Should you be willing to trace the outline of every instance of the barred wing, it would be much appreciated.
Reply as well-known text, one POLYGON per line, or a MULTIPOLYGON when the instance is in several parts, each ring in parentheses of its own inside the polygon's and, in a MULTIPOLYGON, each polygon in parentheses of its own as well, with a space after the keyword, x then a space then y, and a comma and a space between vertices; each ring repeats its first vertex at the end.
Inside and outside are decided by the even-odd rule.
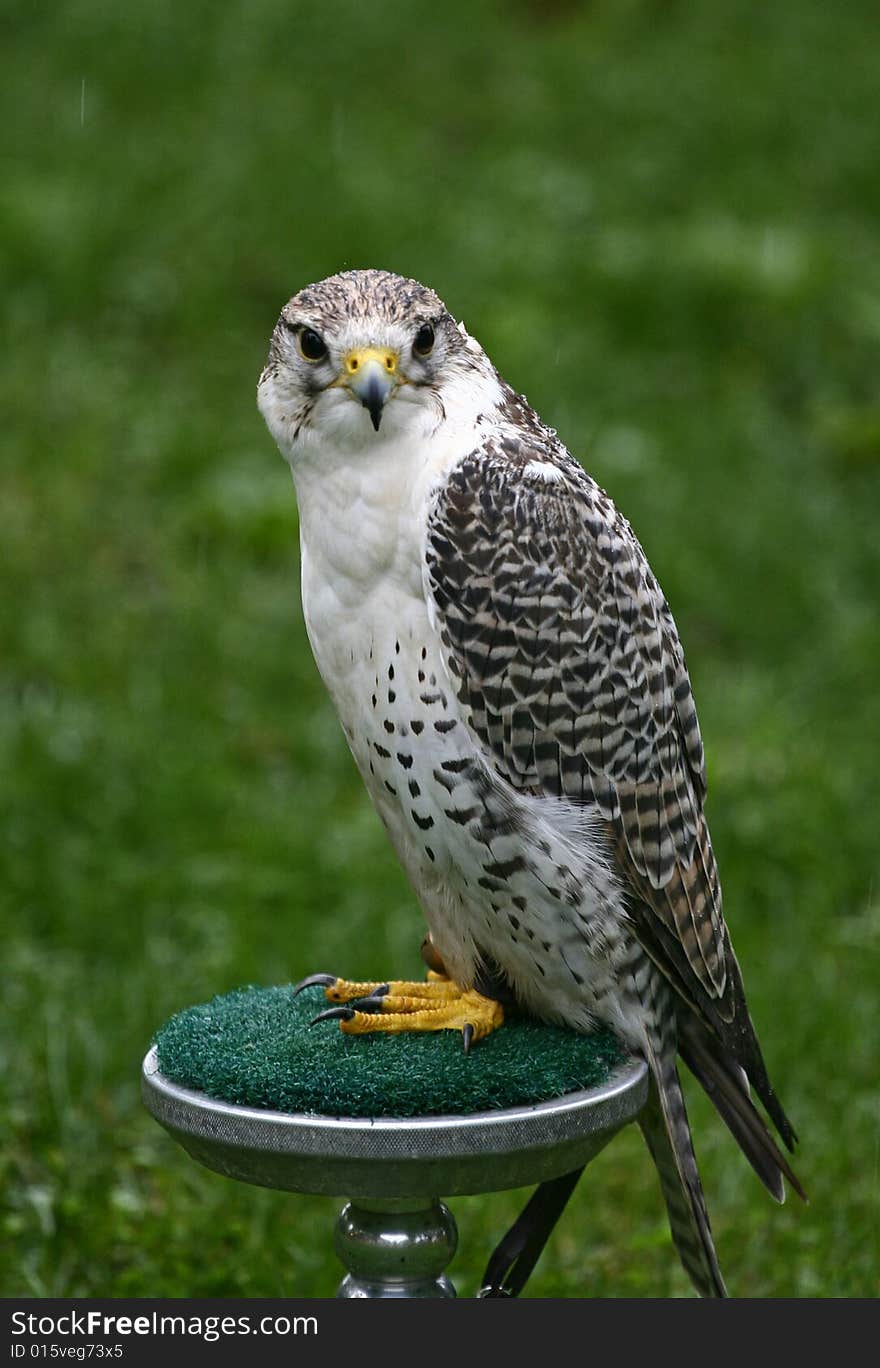
POLYGON ((685 661, 672 616, 633 532, 605 494, 546 432, 536 431, 532 441, 490 440, 455 467, 437 493, 427 526, 427 578, 449 667, 469 723, 509 783, 522 789, 596 804, 611 828, 623 874, 633 892, 636 930, 648 950, 692 1005, 712 1003, 711 1018, 735 1014, 727 980, 732 957, 722 917, 720 885, 702 809, 706 789, 703 749, 685 661))

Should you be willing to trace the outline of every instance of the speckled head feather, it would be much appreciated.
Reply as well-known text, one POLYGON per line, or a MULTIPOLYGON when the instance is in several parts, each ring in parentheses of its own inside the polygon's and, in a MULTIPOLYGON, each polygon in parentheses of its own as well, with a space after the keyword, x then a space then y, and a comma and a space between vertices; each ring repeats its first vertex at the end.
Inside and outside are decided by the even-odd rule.
POLYGON ((302 289, 286 303, 275 326, 258 391, 260 406, 281 447, 292 459, 315 453, 315 443, 321 444, 321 432, 349 451, 366 436, 369 450, 376 449, 365 419, 348 401, 354 399, 369 409, 374 434, 400 439, 408 427, 412 436, 425 437, 425 429, 444 420, 448 412, 444 396, 451 386, 494 374, 487 356, 453 317, 436 293, 417 282, 380 269, 345 271, 302 289), (356 367, 373 362, 373 386, 366 385, 356 367), (393 397, 403 402, 387 403, 393 397))
POLYGON ((442 332, 448 349, 457 352, 464 349, 466 336, 438 295, 420 282, 383 270, 374 268, 363 270, 347 270, 305 287, 290 299, 282 310, 271 339, 269 357, 261 379, 283 359, 285 337, 292 331, 307 326, 330 337, 366 329, 373 330, 408 324, 414 330, 426 322, 442 332))
POLYGON ((377 318, 392 323, 415 319, 434 321, 448 314, 445 304, 433 290, 412 279, 405 278, 388 271, 373 268, 364 270, 347 270, 305 287, 289 301, 282 315, 295 316, 306 314, 312 318, 316 326, 328 326, 343 318, 362 320, 377 318))

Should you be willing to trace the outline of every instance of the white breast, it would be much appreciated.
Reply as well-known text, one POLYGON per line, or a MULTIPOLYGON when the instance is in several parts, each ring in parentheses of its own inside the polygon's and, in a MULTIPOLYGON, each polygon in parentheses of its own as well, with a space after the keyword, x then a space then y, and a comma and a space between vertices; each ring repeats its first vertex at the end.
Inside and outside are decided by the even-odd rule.
POLYGON ((378 442, 355 459, 328 451, 324 464, 313 459, 295 472, 301 523, 303 605, 311 647, 364 781, 423 908, 435 943, 453 975, 463 983, 471 978, 482 951, 496 960, 535 1012, 587 1028, 596 1014, 628 1035, 633 1024, 622 1019, 612 990, 625 950, 620 896, 590 813, 582 811, 574 821, 562 804, 515 794, 482 757, 461 713, 423 586, 424 541, 432 491, 446 473, 472 446, 460 439, 421 443, 417 454, 400 442, 378 442), (516 835, 499 822, 496 833, 459 815, 494 802, 515 809, 516 835), (499 881, 492 872, 515 859, 516 868, 499 881), (476 760, 482 769, 474 779, 461 766, 476 760))

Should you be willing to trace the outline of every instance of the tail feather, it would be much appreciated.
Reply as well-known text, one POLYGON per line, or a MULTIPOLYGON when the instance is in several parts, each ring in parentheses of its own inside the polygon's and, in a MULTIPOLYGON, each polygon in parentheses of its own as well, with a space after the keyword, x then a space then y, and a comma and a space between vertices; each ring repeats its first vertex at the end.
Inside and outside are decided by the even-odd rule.
POLYGON ((696 1023, 689 1024, 680 1031, 679 1052, 690 1070, 700 1083, 756 1173, 775 1200, 782 1203, 785 1197, 784 1177, 802 1199, 807 1200, 805 1191, 750 1098, 745 1080, 737 1067, 711 1048, 711 1044, 696 1023))
POLYGON ((702 1297, 726 1297, 727 1293, 718 1262, 691 1140, 687 1114, 674 1059, 674 1052, 665 1051, 659 1055, 648 1038, 646 1042, 646 1054, 653 1077, 652 1094, 639 1119, 644 1138, 657 1168, 668 1214, 672 1236, 682 1264, 702 1297))
POLYGON ((638 1120, 658 1172, 674 1242, 683 1266, 701 1297, 727 1297, 716 1253, 692 1143, 685 1103, 676 1066, 678 1039, 675 999, 669 986, 646 955, 634 961, 631 984, 642 1009, 642 1049, 651 1074, 652 1085, 648 1101, 638 1120))

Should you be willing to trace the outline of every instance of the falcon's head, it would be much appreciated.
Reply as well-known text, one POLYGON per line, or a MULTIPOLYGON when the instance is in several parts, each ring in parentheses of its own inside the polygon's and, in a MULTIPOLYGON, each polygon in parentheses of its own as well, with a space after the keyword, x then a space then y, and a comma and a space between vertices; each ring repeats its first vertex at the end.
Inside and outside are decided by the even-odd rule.
POLYGON ((283 453, 294 462, 314 444, 329 440, 350 452, 409 435, 424 438, 466 405, 477 384, 494 376, 494 370, 480 347, 453 318, 437 294, 419 283, 379 269, 346 271, 309 286, 293 297, 282 311, 271 340, 268 359, 258 386, 258 404, 283 453))

